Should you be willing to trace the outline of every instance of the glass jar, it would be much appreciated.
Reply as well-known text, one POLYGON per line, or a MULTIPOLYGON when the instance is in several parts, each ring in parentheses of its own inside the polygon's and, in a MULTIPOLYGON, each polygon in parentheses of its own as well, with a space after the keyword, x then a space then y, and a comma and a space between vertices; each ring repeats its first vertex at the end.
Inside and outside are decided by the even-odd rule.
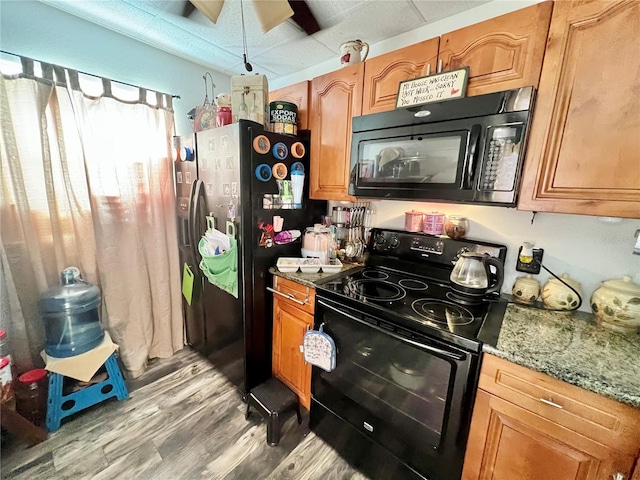
POLYGON ((47 372, 45 369, 36 369, 24 373, 18 377, 18 384, 16 390, 16 409, 22 416, 38 426, 43 426, 45 422, 48 395, 47 372))
POLYGON ((0 383, 1 389, 0 398, 0 402, 8 406, 11 410, 15 410, 16 406, 14 391, 14 380, 11 368, 11 361, 9 356, 0 357, 0 383))
POLYGON ((449 237, 453 239, 457 239, 464 238, 468 232, 469 228, 468 220, 464 217, 458 216, 449 216, 446 221, 444 227, 445 234, 449 237))

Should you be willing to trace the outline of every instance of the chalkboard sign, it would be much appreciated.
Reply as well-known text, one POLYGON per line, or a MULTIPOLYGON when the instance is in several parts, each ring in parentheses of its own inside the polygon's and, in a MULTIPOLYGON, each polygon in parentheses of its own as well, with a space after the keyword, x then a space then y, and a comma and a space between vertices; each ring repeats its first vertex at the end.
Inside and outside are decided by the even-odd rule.
POLYGON ((462 98, 465 96, 469 71, 469 66, 464 68, 440 73, 428 76, 400 82, 399 87, 396 104, 396 108, 400 108, 453 99, 462 98))

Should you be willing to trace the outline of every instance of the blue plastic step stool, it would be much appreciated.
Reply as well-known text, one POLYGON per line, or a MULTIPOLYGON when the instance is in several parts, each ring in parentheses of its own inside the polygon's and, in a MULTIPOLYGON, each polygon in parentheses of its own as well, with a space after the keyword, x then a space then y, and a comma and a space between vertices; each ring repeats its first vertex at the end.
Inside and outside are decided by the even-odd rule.
POLYGON ((61 419, 115 396, 120 400, 128 398, 128 391, 114 353, 105 362, 108 378, 102 382, 91 385, 67 395, 63 395, 63 385, 64 375, 50 372, 49 379, 48 402, 46 421, 46 425, 49 432, 59 430, 61 419))

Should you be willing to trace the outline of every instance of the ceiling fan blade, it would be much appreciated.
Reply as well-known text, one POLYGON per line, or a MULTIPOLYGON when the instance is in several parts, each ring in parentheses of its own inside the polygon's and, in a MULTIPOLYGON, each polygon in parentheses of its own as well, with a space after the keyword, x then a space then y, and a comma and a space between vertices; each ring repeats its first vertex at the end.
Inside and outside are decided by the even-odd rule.
POLYGON ((287 0, 253 0, 254 7, 259 21, 263 31, 265 33, 286 20, 291 17, 294 13, 287 0))
POLYGON ((309 35, 311 35, 317 32, 321 29, 318 23, 305 0, 288 0, 294 12, 292 19, 295 22, 309 35))
POLYGON ((195 5, 192 5, 194 4, 187 0, 184 3, 183 8, 183 12, 182 10, 181 16, 187 18, 192 14, 195 9, 195 5))
POLYGON ((225 0, 190 0, 200 12, 206 16, 210 20, 214 23, 216 23, 222 9, 225 0))

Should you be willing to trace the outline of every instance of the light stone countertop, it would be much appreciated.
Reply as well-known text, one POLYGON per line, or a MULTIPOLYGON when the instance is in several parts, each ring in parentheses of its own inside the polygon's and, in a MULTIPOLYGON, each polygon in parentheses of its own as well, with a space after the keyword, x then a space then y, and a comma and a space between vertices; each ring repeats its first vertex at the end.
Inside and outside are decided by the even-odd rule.
POLYGON ((582 388, 630 405, 640 408, 640 334, 622 334, 602 327, 596 323, 593 315, 585 312, 577 312, 570 314, 552 312, 511 304, 507 309, 496 347, 483 346, 483 351, 582 388))
MULTIPOLYGON (((593 315, 585 312, 575 312, 571 314, 551 312, 515 304, 510 304, 507 309, 495 349, 485 343, 483 351, 525 367, 640 409, 640 334, 625 335, 602 327, 596 323, 593 315)), ((314 288, 318 282, 337 274, 282 273, 272 266, 270 273, 314 288)), ((345 264, 341 272, 359 266, 345 264)))

